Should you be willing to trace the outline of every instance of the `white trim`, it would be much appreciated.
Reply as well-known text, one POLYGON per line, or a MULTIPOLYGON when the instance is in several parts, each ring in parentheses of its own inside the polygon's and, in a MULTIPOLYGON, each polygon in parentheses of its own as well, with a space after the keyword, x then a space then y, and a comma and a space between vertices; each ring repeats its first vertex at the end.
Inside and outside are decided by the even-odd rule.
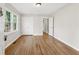
POLYGON ((16 39, 7 44, 8 45, 4 48, 7 48, 9 46, 21 36, 20 34, 16 39))
POLYGON ((69 46, 78 51, 79 51, 79 49, 75 47, 74 47, 68 43, 62 40, 61 40, 55 36, 53 37, 60 41, 69 46))
MULTIPOLYGON (((9 11, 11 15, 10 20, 11 18, 11 23, 10 21, 11 25, 10 30, 9 32, 5 32, 5 34, 13 33, 14 32, 18 30, 18 14, 13 11, 12 10, 5 7, 4 12, 4 16, 6 13, 6 11, 9 11), (13 15, 16 15, 17 19, 16 20, 16 30, 13 29, 13 15)), ((4 27, 5 29, 5 24, 4 27)), ((5 19, 5 15, 4 18, 5 19)), ((3 21, 5 22, 5 20, 3 21)))
POLYGON ((18 31, 16 30, 9 32, 4 32, 4 35, 8 35, 13 33, 18 31))
POLYGON ((47 33, 51 36, 52 36, 54 35, 47 33))

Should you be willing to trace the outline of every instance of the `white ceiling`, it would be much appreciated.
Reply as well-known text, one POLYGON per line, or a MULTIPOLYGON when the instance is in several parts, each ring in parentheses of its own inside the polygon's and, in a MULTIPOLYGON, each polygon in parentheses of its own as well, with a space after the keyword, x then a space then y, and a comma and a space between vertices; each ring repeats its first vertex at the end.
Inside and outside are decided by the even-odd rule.
POLYGON ((61 8, 67 4, 65 3, 42 3, 41 7, 37 7, 33 4, 35 3, 12 3, 12 7, 13 5, 21 14, 26 15, 48 15, 52 13, 53 13, 60 8, 61 8))

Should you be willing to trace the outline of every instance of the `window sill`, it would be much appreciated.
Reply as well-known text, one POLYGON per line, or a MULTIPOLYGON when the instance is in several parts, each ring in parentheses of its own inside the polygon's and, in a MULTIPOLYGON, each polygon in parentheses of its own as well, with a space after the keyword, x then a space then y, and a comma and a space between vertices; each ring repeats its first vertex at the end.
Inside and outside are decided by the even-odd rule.
POLYGON ((17 30, 9 32, 4 32, 4 35, 9 35, 17 31, 17 30))

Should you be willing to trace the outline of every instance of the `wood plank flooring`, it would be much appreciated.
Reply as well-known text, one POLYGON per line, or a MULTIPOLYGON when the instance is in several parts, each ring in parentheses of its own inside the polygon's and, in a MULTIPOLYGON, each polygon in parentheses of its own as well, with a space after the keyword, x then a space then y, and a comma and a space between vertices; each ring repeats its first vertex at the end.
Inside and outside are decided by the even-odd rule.
POLYGON ((53 37, 46 34, 42 35, 44 36, 28 36, 24 35, 22 36, 18 39, 17 39, 15 43, 10 45, 9 47, 5 49, 5 54, 8 55, 79 55, 79 52, 68 46, 54 38, 53 37))

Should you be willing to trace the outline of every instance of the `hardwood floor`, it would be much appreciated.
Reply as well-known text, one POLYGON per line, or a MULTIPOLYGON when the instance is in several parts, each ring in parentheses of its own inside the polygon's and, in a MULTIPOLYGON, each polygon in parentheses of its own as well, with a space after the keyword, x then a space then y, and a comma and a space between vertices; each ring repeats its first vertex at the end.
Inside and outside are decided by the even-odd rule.
POLYGON ((28 36, 24 35, 22 36, 18 39, 17 39, 15 43, 10 45, 9 47, 5 49, 5 54, 8 55, 79 55, 79 52, 68 46, 54 38, 53 37, 46 34, 42 35, 44 36, 28 36))

